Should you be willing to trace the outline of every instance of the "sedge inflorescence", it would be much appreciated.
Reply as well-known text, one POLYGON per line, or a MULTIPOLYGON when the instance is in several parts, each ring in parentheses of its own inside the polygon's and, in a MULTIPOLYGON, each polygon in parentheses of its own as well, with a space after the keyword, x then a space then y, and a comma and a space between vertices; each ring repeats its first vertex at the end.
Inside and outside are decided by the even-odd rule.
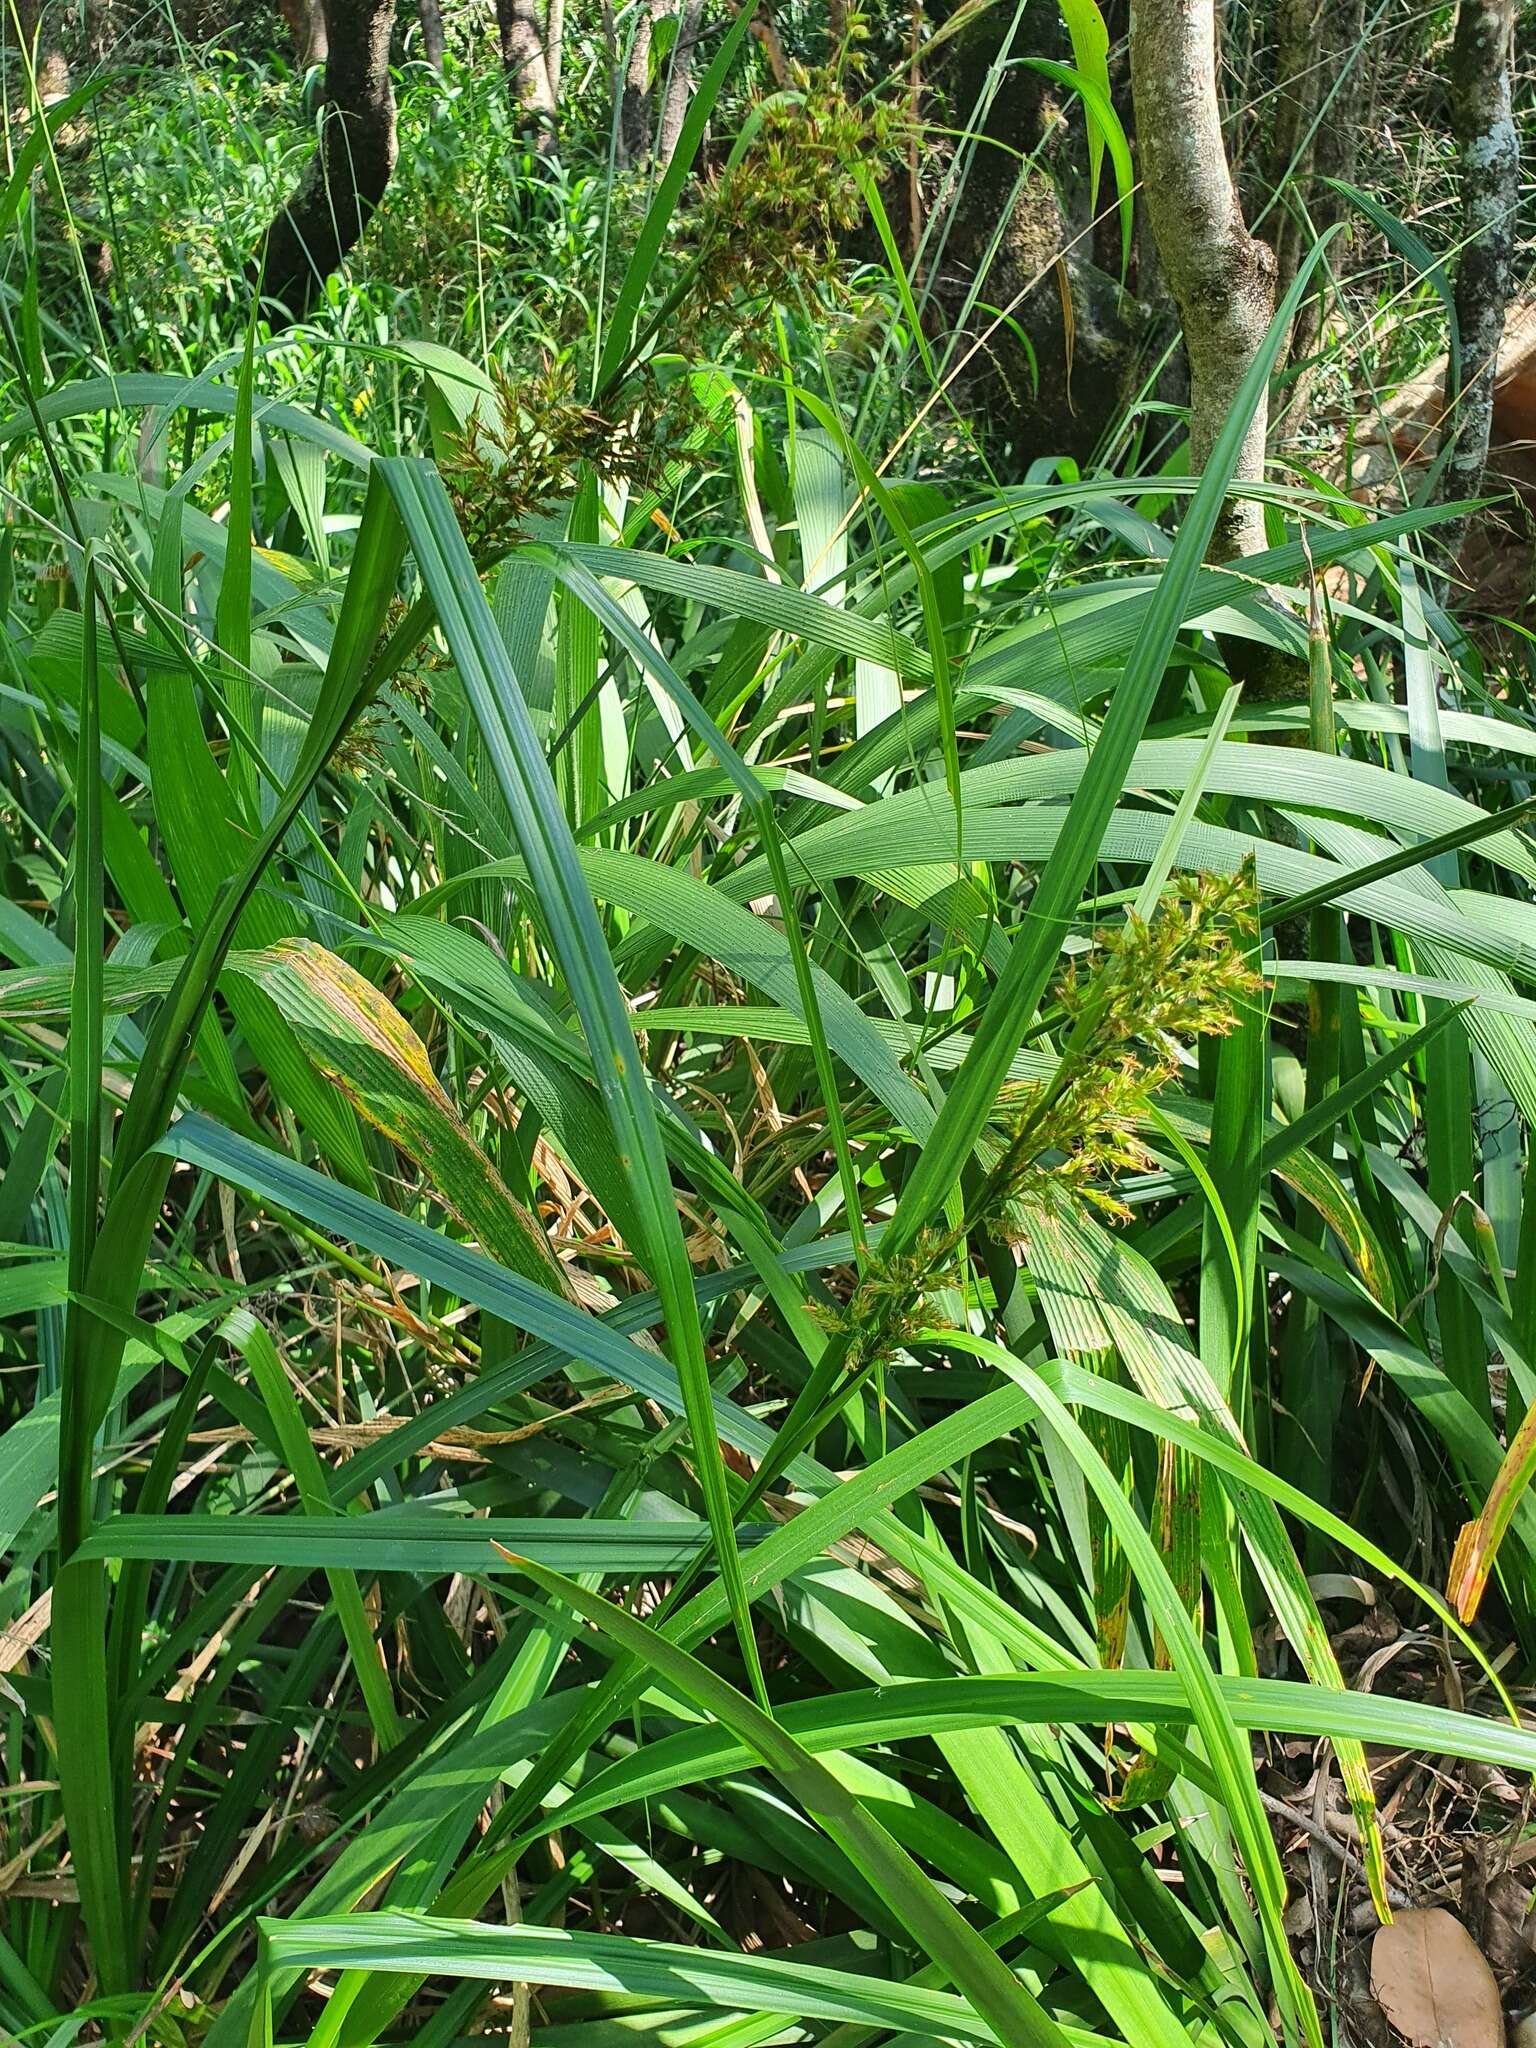
POLYGON ((608 411, 579 396, 577 368, 572 358, 546 353, 537 365, 514 378, 498 366, 492 368, 493 399, 471 413, 440 467, 475 559, 485 562, 524 535, 531 518, 568 495, 573 477, 590 468, 602 483, 645 489, 682 450, 698 416, 686 377, 663 384, 648 368, 629 378, 620 405, 608 411))
POLYGON ((854 12, 843 43, 823 66, 791 65, 788 86, 755 108, 749 139, 711 184, 702 220, 699 265, 689 309, 700 320, 742 300, 784 302, 798 291, 820 287, 841 296, 847 288, 841 242, 866 219, 868 179, 878 183, 918 133, 906 102, 858 90, 866 67, 862 47, 868 25, 854 12))
POLYGON ((1071 1027, 1061 1066, 1051 1081, 1031 1088, 1012 1119, 1012 1135, 993 1181, 1000 1183, 997 1212, 1007 1226, 1007 1212, 1023 1202, 1069 1195, 1120 1219, 1127 1213, 1115 1190, 1120 1177, 1152 1163, 1140 1135, 1159 1091, 1172 1079, 1191 1040, 1229 1033, 1263 985, 1251 959, 1258 926, 1257 891, 1252 871, 1246 867, 1233 875, 1175 877, 1150 920, 1130 911, 1119 925, 1097 933, 1090 952, 1073 961, 1057 990, 1058 1005, 1071 1027))
POLYGON ((1128 1213, 1115 1188, 1122 1176, 1153 1164, 1139 1131, 1152 1117, 1156 1095, 1173 1077, 1190 1040, 1229 1033, 1263 987, 1252 959, 1258 928, 1257 888, 1251 866, 1232 876, 1175 877, 1149 920, 1129 912, 1121 923, 1097 933, 1089 951, 1073 961, 1055 991, 1054 1007, 1067 1022, 1067 1040, 1054 1076, 1014 1099, 1005 1144, 960 1225, 925 1230, 908 1252, 870 1265, 843 1306, 826 1314, 827 1325, 845 1342, 848 1369, 858 1371, 887 1360, 937 1321, 929 1297, 958 1283, 962 1246, 973 1228, 1008 1242, 1025 1240, 1028 1211, 1045 1203, 1080 1200, 1120 1220, 1128 1213))

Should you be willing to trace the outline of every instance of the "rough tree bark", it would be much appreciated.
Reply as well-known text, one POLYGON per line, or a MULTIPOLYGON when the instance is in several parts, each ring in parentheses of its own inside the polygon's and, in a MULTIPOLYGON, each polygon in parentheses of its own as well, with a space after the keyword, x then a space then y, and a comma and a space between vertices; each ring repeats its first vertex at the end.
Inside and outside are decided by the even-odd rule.
POLYGON ((703 0, 684 0, 679 18, 677 36, 668 63, 665 88, 657 134, 657 158, 662 169, 669 165, 676 150, 689 105, 694 58, 700 34, 703 0))
POLYGON ((553 137, 556 101, 551 81, 546 21, 541 20, 537 0, 496 0, 496 12, 502 61, 513 97, 532 125, 537 125, 547 139, 553 137))
POLYGON ((1279 196, 1288 177, 1299 194, 1307 181, 1313 153, 1313 130, 1324 83, 1318 54, 1323 30, 1323 0, 1279 0, 1276 15, 1276 60, 1275 109, 1264 183, 1273 203, 1263 234, 1275 253, 1277 269, 1276 292, 1283 295, 1296 272, 1304 229, 1294 209, 1279 196))
POLYGON ((439 0, 419 0, 419 16, 423 56, 432 67, 441 72, 444 65, 446 38, 439 0))
POLYGON ((309 309, 322 282, 357 242, 387 188, 396 157, 395 105, 388 66, 396 0, 326 0, 331 40, 326 70, 320 142, 295 195, 271 226, 256 279, 260 295, 299 319, 309 309))
MULTIPOLYGON (((1021 469, 1039 458, 1067 456, 1089 462, 1124 417, 1127 404, 1163 351, 1162 323, 1118 284, 1119 222, 1113 223, 1111 270, 1094 263, 1085 154, 1075 174, 1072 150, 1080 140, 1055 82, 1022 60, 1071 61, 1059 5, 976 9, 926 70, 953 110, 952 123, 979 138, 957 182, 939 184, 923 260, 936 308, 950 323, 964 321, 965 405, 988 423, 989 439, 1021 469)), ((910 234, 912 222, 898 199, 897 231, 910 234)))
MULTIPOLYGON (((1274 305, 1275 254, 1247 231, 1224 148, 1217 95, 1215 0, 1133 0, 1130 45, 1135 116, 1147 208, 1161 261, 1182 324, 1191 375, 1191 467, 1202 469, 1265 333, 1274 305)), ((1264 545, 1262 508, 1247 499, 1230 500, 1213 542, 1213 557, 1222 560, 1260 551, 1264 545)), ((1234 480, 1241 485, 1263 479, 1268 407, 1262 400, 1245 438, 1234 480)))
MULTIPOLYGON (((1327 0, 1316 22, 1317 33, 1310 47, 1291 56, 1320 81, 1315 89, 1298 80, 1299 93, 1311 99, 1315 129, 1293 174, 1298 193, 1304 200, 1311 233, 1320 236, 1346 218, 1349 204, 1328 181, 1354 182, 1364 113, 1373 85, 1381 44, 1366 33, 1367 0, 1327 0)), ((1289 342, 1289 361, 1297 368, 1282 419, 1301 420, 1308 414, 1318 364, 1309 361, 1315 351, 1331 286, 1326 278, 1319 278, 1298 312, 1289 342)), ((1279 207, 1270 217, 1275 228, 1270 237, 1277 254, 1277 298, 1291 283, 1305 242, 1300 220, 1287 218, 1282 226, 1279 207)), ((1286 53, 1281 52, 1281 79, 1287 78, 1286 53)), ((1279 156, 1279 130, 1271 163, 1279 156)))
POLYGON ((100 66, 107 60, 120 29, 115 10, 108 0, 83 0, 84 52, 91 67, 100 66))
MULTIPOLYGON (((1324 111, 1313 143, 1312 168, 1316 180, 1338 179, 1349 183, 1355 180, 1364 112, 1373 89, 1381 42, 1367 34, 1367 0, 1329 0, 1321 15, 1324 29, 1322 67, 1325 80, 1338 80, 1336 90, 1324 85, 1324 111)), ((1316 192, 1311 208, 1314 225, 1321 229, 1343 218, 1348 201, 1326 186, 1316 192)))
POLYGON ((327 18, 323 0, 279 0, 280 11, 293 37, 296 60, 301 70, 327 64, 329 51, 327 18))
MULTIPOLYGON (((60 45, 59 34, 62 9, 59 5, 44 5, 42 0, 18 0, 17 15, 21 41, 32 65, 39 98, 45 107, 69 95, 72 84, 69 65, 60 45)), ((8 9, 5 14, 6 41, 10 40, 12 20, 8 9)))
POLYGON ((650 55, 654 16, 649 5, 643 5, 638 12, 630 44, 621 93, 618 138, 619 160, 627 165, 643 162, 649 155, 652 137, 652 114, 649 78, 650 55))
MULTIPOLYGON (((1452 98, 1461 177, 1462 247, 1457 266, 1455 295, 1462 350, 1459 390, 1451 388, 1448 371, 1446 398, 1452 440, 1442 486, 1446 502, 1476 496, 1481 488, 1488 453, 1500 343, 1504 329, 1519 186, 1519 144, 1511 109, 1510 73, 1516 0, 1460 0, 1451 65, 1452 98)), ((1445 536, 1453 555, 1464 536, 1464 522, 1445 536)))

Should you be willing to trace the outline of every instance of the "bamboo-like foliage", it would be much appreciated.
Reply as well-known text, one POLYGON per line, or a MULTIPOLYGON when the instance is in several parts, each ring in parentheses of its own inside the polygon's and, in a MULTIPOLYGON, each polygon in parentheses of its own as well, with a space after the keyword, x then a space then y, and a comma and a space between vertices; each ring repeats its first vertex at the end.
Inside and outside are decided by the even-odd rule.
MULTIPOLYGON (((1528 1133, 1536 1107, 1531 721, 1429 596, 1420 560, 1446 510, 1373 515, 1318 490, 1264 488, 1270 547, 1235 573, 1206 563, 1246 431, 1323 251, 1302 266, 1204 472, 992 485, 865 439, 835 372, 778 328, 778 381, 661 359, 701 255, 657 279, 711 107, 751 25, 744 7, 718 47, 589 344, 581 402, 540 423, 570 471, 530 509, 511 438, 476 440, 508 386, 440 343, 380 350, 402 401, 393 431, 296 394, 247 328, 204 374, 82 372, 40 389, 20 344, 0 443, 26 491, 3 569, 0 1203, 0 1636, 7 1764, 0 1861, 46 1883, 10 1900, 0 1950, 0 2028, 185 2041, 454 2042, 532 1985, 535 2039, 994 2043, 1322 2041, 1286 1929, 1286 1872, 1261 1797, 1258 1737, 1330 1743, 1377 1905, 1390 1894, 1367 1751, 1387 1744, 1525 1773, 1536 1761, 1492 1650, 1536 1648, 1536 1289, 1528 1133), (1347 1688, 1314 1588, 1319 1557, 1431 1621, 1482 1686, 1477 1712, 1347 1688), (675 405, 681 424, 646 483, 610 466, 591 429, 675 405), (1235 645, 1280 639, 1296 664, 1293 702, 1247 704, 1226 673, 1235 645), (1383 1507, 1405 1486, 1434 1505, 1444 1553, 1401 1555, 1383 1507)), ((1082 5, 1068 68, 1120 187, 1127 163, 1082 5)), ((0 214, 15 220, 77 95, 26 136, 0 214)))

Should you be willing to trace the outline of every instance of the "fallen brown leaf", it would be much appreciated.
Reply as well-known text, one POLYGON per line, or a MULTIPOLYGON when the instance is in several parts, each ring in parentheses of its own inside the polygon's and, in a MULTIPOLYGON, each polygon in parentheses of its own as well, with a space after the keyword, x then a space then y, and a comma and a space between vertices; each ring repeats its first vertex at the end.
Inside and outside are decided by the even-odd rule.
POLYGON ((1504 2027, 1499 1991, 1489 1964, 1461 1922, 1445 1910, 1436 1908, 1401 1912, 1375 1935, 1371 1955, 1371 1989, 1394 2029, 1415 2048, 1504 2048, 1504 2027))

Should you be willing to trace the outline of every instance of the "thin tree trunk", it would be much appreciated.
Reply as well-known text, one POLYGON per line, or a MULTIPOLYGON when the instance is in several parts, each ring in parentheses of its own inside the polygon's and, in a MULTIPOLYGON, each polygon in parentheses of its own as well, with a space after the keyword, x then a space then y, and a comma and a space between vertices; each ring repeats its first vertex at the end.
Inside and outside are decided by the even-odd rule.
POLYGON ((1323 80, 1319 59, 1323 19, 1323 0, 1278 0, 1275 109, 1265 181, 1271 209, 1263 231, 1277 258, 1276 293, 1282 295, 1295 275, 1304 232, 1293 205, 1286 204, 1281 191, 1289 178, 1295 197, 1301 196, 1309 180, 1315 137, 1313 132, 1323 80))
POLYGON ((923 238, 923 200, 920 167, 920 150, 919 141, 923 83, 921 64, 922 34, 922 0, 909 0, 909 71, 908 76, 911 135, 908 150, 908 264, 915 287, 921 280, 919 261, 923 238))
MULTIPOLYGON (((1364 112, 1372 94, 1381 45, 1379 38, 1367 38, 1367 0, 1328 0, 1321 17, 1325 35, 1322 47, 1323 89, 1321 99, 1323 110, 1313 148, 1314 178, 1354 181, 1364 112)), ((1330 189, 1319 191, 1313 205, 1313 218, 1320 227, 1341 220, 1347 201, 1330 189)))
POLYGON ((419 16, 423 56, 432 67, 441 72, 444 65, 446 38, 439 0, 419 0, 419 16))
POLYGON ((322 283, 357 242, 386 190, 396 157, 395 105, 388 66, 396 0, 327 0, 331 43, 325 74, 325 99, 319 145, 291 202, 272 224, 257 276, 259 293, 297 319, 307 313, 322 283))
POLYGON ((651 45, 654 25, 654 13, 651 4, 643 4, 638 12, 622 87, 619 122, 619 156, 625 164, 642 163, 649 155, 652 144, 652 106, 649 75, 651 45))
POLYGON ((301 70, 327 64, 329 51, 328 26, 323 0, 279 0, 280 10, 293 36, 296 60, 301 70))
POLYGON ((502 61, 514 100, 529 118, 531 124, 538 124, 547 138, 553 135, 555 106, 546 51, 546 24, 540 20, 537 0, 495 0, 502 61))
MULTIPOLYGON (((1214 0, 1133 0, 1130 47, 1136 125, 1148 211, 1163 268, 1181 319, 1191 374, 1191 467, 1202 469, 1267 329, 1274 305, 1275 255, 1247 231, 1224 149, 1217 94, 1214 0)), ((1224 561, 1264 548, 1262 509, 1249 499, 1229 502, 1213 542, 1213 556, 1224 561)), ((1261 400, 1244 441, 1234 480, 1240 484, 1263 480, 1268 406, 1261 400)))
POLYGON ((676 150, 686 116, 691 95, 691 80, 703 9, 703 0, 684 0, 676 40, 670 57, 657 137, 657 157, 662 168, 669 165, 676 150))
MULTIPOLYGON (((1505 322, 1519 184, 1519 143, 1512 116, 1510 74, 1515 8, 1514 0, 1460 0, 1451 65, 1453 109, 1461 179, 1462 245, 1456 273, 1455 299, 1462 352, 1459 389, 1447 388, 1446 396, 1452 442, 1442 485, 1446 502, 1473 497, 1480 492, 1488 453, 1499 352, 1505 322)), ((1458 551, 1466 523, 1445 532, 1451 553, 1458 551)))
MULTIPOLYGON (((1318 125, 1307 153, 1309 161, 1305 197, 1312 234, 1320 237, 1346 217, 1348 203, 1329 181, 1355 182, 1360 137, 1382 43, 1366 36, 1366 0, 1328 0, 1319 23, 1320 34, 1310 59, 1322 83, 1314 116, 1318 125)), ((1297 312, 1289 343, 1289 360, 1295 371, 1283 411, 1273 425, 1282 432, 1287 424, 1307 419, 1320 363, 1313 361, 1333 283, 1321 275, 1297 312)), ((1301 251, 1303 237, 1293 225, 1289 251, 1277 244, 1277 296, 1290 286, 1301 251)))
POLYGON ((552 111, 558 115, 563 64, 563 47, 566 5, 564 0, 547 0, 547 22, 546 67, 549 83, 552 111))
MULTIPOLYGON (((18 0, 17 13, 21 42, 36 82, 38 96, 44 108, 69 95, 72 81, 68 62, 59 44, 59 30, 62 8, 57 4, 48 5, 45 0, 18 0)), ((5 41, 9 43, 13 22, 8 8, 5 14, 5 41)))
MULTIPOLYGON (((1117 425, 1143 379, 1150 336, 1139 307, 1090 258, 1086 213, 1070 217, 1051 172, 1060 115, 1059 88, 1032 60, 1059 63, 1071 54, 1059 4, 970 9, 963 27, 925 70, 951 110, 953 126, 976 137, 974 148, 940 182, 926 234, 924 266, 935 309, 945 321, 962 325, 966 404, 987 419, 989 437, 1020 470, 1037 458, 1068 455, 1085 463, 1117 425)), ((906 231, 905 209, 898 209, 897 234, 906 231)))

